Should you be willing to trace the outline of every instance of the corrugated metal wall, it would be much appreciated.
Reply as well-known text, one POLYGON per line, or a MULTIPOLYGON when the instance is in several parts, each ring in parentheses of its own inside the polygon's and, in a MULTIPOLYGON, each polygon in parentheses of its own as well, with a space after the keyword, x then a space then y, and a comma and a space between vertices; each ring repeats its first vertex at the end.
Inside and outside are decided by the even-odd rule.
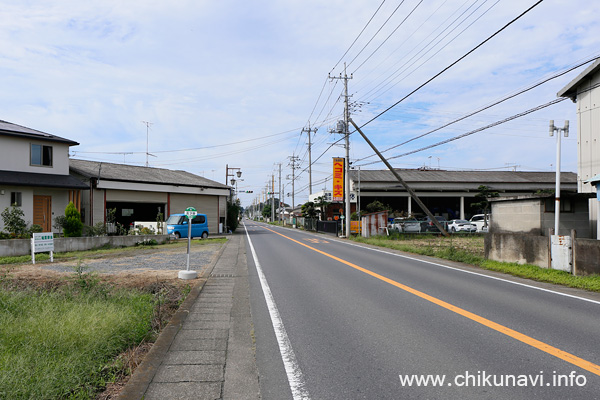
POLYGON ((219 212, 219 197, 220 196, 175 194, 171 194, 170 205, 170 213, 172 214, 183 213, 187 207, 195 207, 198 213, 202 213, 207 215, 210 235, 214 235, 218 233, 219 220, 219 216, 223 216, 219 212))

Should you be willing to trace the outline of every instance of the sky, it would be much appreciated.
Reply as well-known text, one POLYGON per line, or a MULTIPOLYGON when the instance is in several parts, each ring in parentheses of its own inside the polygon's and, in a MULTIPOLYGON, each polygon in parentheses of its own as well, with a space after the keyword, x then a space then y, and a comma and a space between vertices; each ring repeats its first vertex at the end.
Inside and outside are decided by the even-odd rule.
MULTIPOLYGON (((278 191, 280 166, 285 203, 292 204, 292 176, 295 205, 308 201, 309 185, 308 129, 311 129, 312 192, 332 188, 332 157, 344 157, 343 136, 335 132, 337 121, 344 119, 344 81, 348 87, 350 115, 369 138, 387 156, 394 167, 463 170, 555 171, 557 138, 548 136, 549 120, 561 127, 570 120, 570 135, 562 140, 561 170, 577 172, 577 128, 576 105, 568 99, 488 129, 482 128, 557 100, 557 93, 591 63, 573 67, 600 56, 600 2, 583 0, 509 0, 303 0, 207 1, 203 0, 55 1, 4 0, 0 17, 0 119, 79 142, 69 150, 71 158, 183 170, 226 184, 226 171, 243 173, 235 184, 243 207, 260 199, 273 180, 278 191), (445 125, 550 78, 548 82, 454 124, 445 125), (506 25, 510 24, 472 52, 468 53, 506 25), (294 172, 290 164, 292 156, 298 159, 294 172)), ((350 163, 356 169, 385 169, 356 131, 350 134, 350 163)))

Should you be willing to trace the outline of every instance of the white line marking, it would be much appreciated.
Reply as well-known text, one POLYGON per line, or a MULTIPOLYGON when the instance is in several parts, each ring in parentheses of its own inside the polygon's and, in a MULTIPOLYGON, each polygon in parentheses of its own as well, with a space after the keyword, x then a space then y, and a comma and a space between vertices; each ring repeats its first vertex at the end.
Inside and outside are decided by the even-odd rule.
POLYGON ((275 302, 271 291, 261 267, 258 258, 247 229, 244 222, 244 227, 246 231, 247 237, 265 298, 278 344, 292 394, 294 400, 311 400, 304 380, 302 372, 298 364, 297 360, 275 302))
MULTIPOLYGON (((600 305, 600 301, 590 299, 556 291, 531 285, 513 281, 506 279, 471 271, 466 270, 430 261, 428 261, 404 255, 394 253, 380 249, 372 249, 374 248, 364 246, 360 244, 347 241, 343 241, 336 239, 328 239, 336 242, 365 249, 411 260, 449 269, 456 271, 479 276, 504 282, 554 294, 600 305)), ((311 233, 302 231, 294 231, 298 233, 303 233, 307 235, 312 235, 311 233)), ((520 279, 526 279, 525 277, 520 279)))

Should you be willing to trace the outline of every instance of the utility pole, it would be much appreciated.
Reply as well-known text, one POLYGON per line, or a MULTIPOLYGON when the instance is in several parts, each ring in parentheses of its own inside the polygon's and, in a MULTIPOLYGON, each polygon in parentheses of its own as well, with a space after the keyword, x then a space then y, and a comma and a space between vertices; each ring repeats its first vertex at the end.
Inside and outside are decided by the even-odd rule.
POLYGON ((147 131, 147 136, 146 161, 145 166, 148 167, 149 165, 148 156, 150 155, 149 150, 149 126, 153 124, 153 123, 145 121, 142 121, 142 123, 146 125, 147 131))
POLYGON ((349 173, 350 169, 349 152, 349 119, 350 121, 349 109, 348 80, 353 78, 352 74, 348 78, 346 71, 346 65, 344 62, 344 74, 342 77, 341 72, 339 77, 333 77, 329 76, 330 79, 344 79, 344 127, 345 141, 346 155, 344 184, 345 188, 345 213, 344 217, 346 225, 345 226, 345 236, 348 237, 350 236, 350 194, 349 173))
POLYGON ((310 125, 309 123, 308 129, 304 128, 303 127, 302 132, 307 132, 308 136, 308 146, 309 168, 309 194, 312 194, 312 168, 311 147, 311 132, 317 133, 316 132, 318 128, 311 129, 310 125))
POLYGON ((291 166, 292 170, 292 203, 291 205, 293 210, 295 206, 295 170, 299 168, 299 165, 296 164, 299 163, 299 157, 295 156, 289 156, 290 162, 288 165, 291 166))
POLYGON ((272 203, 271 212, 271 221, 274 222, 275 220, 275 202, 274 193, 275 195, 274 188, 274 174, 272 174, 271 190, 272 194, 272 200, 271 205, 272 203))
MULTIPOLYGON (((282 192, 281 181, 281 163, 278 163, 279 169, 279 188, 278 193, 279 209, 281 210, 282 205, 281 196, 282 198, 281 190, 282 192)), ((278 215, 278 220, 281 221, 281 212, 279 212, 278 215)))
POLYGON ((554 136, 554 132, 557 132, 556 166, 555 200, 555 222, 554 235, 559 235, 560 209, 560 184, 561 156, 561 133, 564 133, 564 137, 568 137, 569 129, 569 122, 567 119, 563 128, 559 128, 554 125, 554 120, 550 120, 549 130, 550 136, 554 136))

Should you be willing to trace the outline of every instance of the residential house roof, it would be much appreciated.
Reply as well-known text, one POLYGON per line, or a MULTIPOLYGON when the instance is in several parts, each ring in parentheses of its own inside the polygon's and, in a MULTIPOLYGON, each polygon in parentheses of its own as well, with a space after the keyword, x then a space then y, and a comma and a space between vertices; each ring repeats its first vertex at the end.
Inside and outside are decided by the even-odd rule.
POLYGON ((12 136, 16 137, 31 138, 55 142, 64 143, 70 146, 79 145, 77 142, 54 135, 15 124, 6 121, 0 120, 0 135, 12 136))
POLYGON ((95 178, 113 181, 143 183, 163 185, 173 185, 225 189, 229 189, 228 186, 188 172, 179 170, 170 170, 166 169, 100 162, 75 159, 70 158, 70 171, 88 178, 95 178))
POLYGON ((562 89, 557 93, 557 97, 568 97, 575 102, 578 94, 578 87, 582 85, 583 81, 600 70, 600 58, 599 58, 562 89))
POLYGON ((90 188, 88 185, 69 175, 45 174, 11 171, 0 171, 0 184, 7 186, 20 186, 43 187, 74 189, 86 190, 90 188))

